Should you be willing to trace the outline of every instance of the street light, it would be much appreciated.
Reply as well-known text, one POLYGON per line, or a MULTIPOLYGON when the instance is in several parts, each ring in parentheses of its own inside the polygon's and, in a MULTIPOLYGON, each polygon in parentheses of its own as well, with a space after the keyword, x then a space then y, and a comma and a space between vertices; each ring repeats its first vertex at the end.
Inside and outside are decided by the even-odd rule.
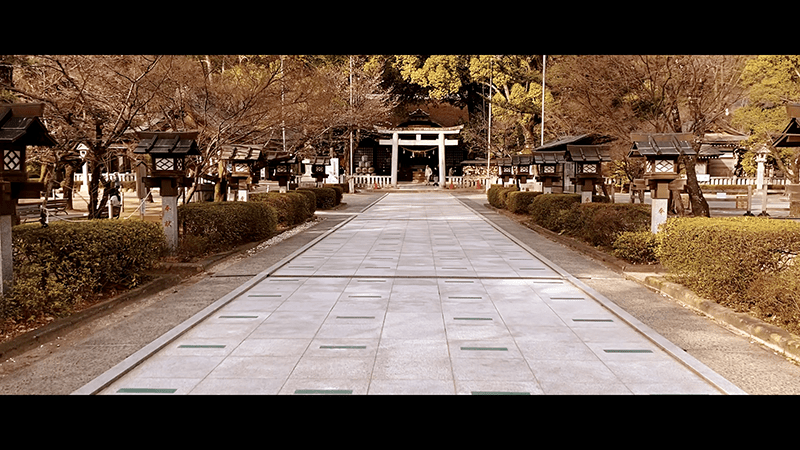
POLYGON ((657 234, 659 225, 666 222, 670 192, 670 183, 680 178, 680 169, 678 160, 681 155, 692 156, 696 154, 691 144, 694 136, 690 133, 678 133, 674 134, 662 133, 645 134, 639 133, 631 133, 632 147, 628 157, 644 157, 647 161, 645 178, 651 193, 651 231, 657 234))

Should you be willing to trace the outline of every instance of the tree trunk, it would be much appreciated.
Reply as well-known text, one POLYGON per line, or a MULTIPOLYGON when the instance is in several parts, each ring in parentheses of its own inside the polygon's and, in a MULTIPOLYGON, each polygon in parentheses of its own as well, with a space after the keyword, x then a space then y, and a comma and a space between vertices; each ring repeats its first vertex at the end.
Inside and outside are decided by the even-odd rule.
POLYGON ((65 178, 62 184, 63 194, 66 201, 66 209, 70 210, 74 209, 73 206, 73 198, 74 176, 75 167, 71 164, 66 164, 65 169, 65 178))
POLYGON ((697 217, 710 217, 710 212, 708 204, 700 188, 697 178, 695 164, 696 166, 696 157, 682 156, 680 158, 682 166, 685 168, 687 176, 687 181, 686 186, 690 201, 693 215, 697 217))
POLYGON ((218 175, 219 179, 215 186, 215 196, 214 201, 216 202, 227 201, 227 183, 226 174, 227 162, 220 160, 218 164, 218 175))

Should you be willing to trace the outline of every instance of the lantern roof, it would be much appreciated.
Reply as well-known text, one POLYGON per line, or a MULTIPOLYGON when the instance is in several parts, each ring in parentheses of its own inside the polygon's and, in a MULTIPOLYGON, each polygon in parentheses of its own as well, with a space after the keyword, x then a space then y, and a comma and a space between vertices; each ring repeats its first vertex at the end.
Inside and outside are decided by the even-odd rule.
POLYGON ((697 154, 692 147, 693 135, 690 133, 654 133, 650 134, 638 133, 631 133, 632 146, 628 157, 676 158, 682 155, 693 156, 697 154))
POLYGON ((775 141, 773 145, 775 147, 800 147, 800 124, 799 120, 800 116, 800 104, 788 104, 786 107, 790 120, 779 137, 775 141))
POLYGON ((137 135, 140 140, 134 151, 135 154, 150 154, 160 156, 173 156, 182 157, 201 154, 196 141, 199 132, 193 131, 191 132, 137 132, 137 135))
POLYGON ((44 103, 34 103, 32 104, 10 104, 0 105, 0 144, 6 144, 40 146, 52 147, 57 145, 56 141, 45 128, 40 119, 44 109, 44 103))
POLYGON ((509 157, 497 158, 496 161, 498 165, 512 165, 517 166, 534 164, 534 155, 528 154, 523 155, 513 155, 509 157))
POLYGON ((533 156, 535 164, 557 164, 565 162, 565 151, 536 151, 533 156))
POLYGON ((330 158, 322 157, 314 157, 312 158, 307 158, 306 160, 310 162, 304 164, 319 165, 326 165, 330 164, 330 158))
POLYGON ((592 163, 607 162, 611 161, 610 152, 610 147, 605 145, 567 145, 567 153, 565 154, 566 160, 575 162, 592 163))
POLYGON ((263 145, 227 145, 222 146, 220 158, 224 160, 245 162, 258 160, 264 147, 263 145))

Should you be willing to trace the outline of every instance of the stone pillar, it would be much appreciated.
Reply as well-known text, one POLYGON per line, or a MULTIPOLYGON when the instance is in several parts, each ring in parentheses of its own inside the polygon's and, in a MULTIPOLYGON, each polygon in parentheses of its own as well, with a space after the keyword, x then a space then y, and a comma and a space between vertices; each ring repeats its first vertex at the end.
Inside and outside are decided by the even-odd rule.
POLYGON ((162 223, 167 242, 167 246, 171 250, 177 249, 178 243, 177 202, 177 196, 162 196, 162 223))
POLYGON ((13 279, 13 260, 12 237, 12 215, 0 215, 0 294, 5 294, 11 291, 13 279))
POLYGON ((666 222, 668 209, 668 199, 662 198, 653 198, 651 205, 651 230, 653 233, 657 233, 660 225, 666 222))
POLYGON ((398 144, 399 136, 396 132, 392 134, 392 145, 391 168, 391 184, 395 187, 397 186, 398 168, 398 156, 399 158, 398 149, 398 144))
POLYGON ((792 218, 796 218, 800 217, 800 185, 790 185, 786 184, 785 191, 789 198, 789 213, 788 217, 792 218))
POLYGON ((439 133, 437 143, 438 143, 439 169, 439 189, 446 189, 446 179, 445 154, 445 136, 443 133, 439 133))

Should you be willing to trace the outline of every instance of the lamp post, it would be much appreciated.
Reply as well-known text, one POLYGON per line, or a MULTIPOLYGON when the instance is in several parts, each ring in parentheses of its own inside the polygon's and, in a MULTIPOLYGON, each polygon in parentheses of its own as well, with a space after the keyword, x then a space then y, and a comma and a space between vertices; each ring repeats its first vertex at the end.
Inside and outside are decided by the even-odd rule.
POLYGON ((610 148, 607 146, 583 145, 567 145, 566 161, 575 162, 575 180, 573 183, 581 187, 581 203, 591 203, 594 190, 596 185, 600 184, 602 186, 603 179, 601 167, 602 162, 606 162, 611 161, 610 154, 610 148))
POLYGON ((767 209, 767 187, 764 182, 765 174, 765 165, 769 151, 763 144, 756 152, 756 156, 755 160, 757 163, 757 175, 756 188, 759 192, 761 196, 762 210, 759 216, 768 216, 767 209))
POLYGON ((159 187, 162 201, 162 223, 169 250, 176 250, 178 242, 177 199, 179 187, 189 187, 193 184, 191 178, 186 178, 185 161, 186 157, 200 155, 196 140, 199 132, 140 132, 136 134, 140 141, 134 150, 134 154, 145 154, 150 156, 149 176, 144 179, 145 187, 159 187))
POLYGON ((678 179, 680 172, 678 159, 682 154, 691 156, 696 154, 691 145, 693 135, 689 133, 666 134, 662 133, 645 134, 631 133, 632 147, 628 157, 643 157, 647 159, 645 178, 651 194, 651 231, 657 234, 659 226, 666 221, 670 194, 670 183, 678 179))
POLYGON ((13 270, 12 227, 18 198, 40 198, 44 183, 28 181, 26 166, 26 150, 28 146, 44 146, 51 147, 57 144, 40 120, 44 110, 44 103, 33 104, 12 104, 0 105, 0 149, 2 160, 0 167, 0 294, 5 294, 12 288, 13 270))
POLYGON ((563 175, 563 164, 565 160, 564 152, 558 151, 538 151, 534 153, 534 163, 537 168, 537 179, 542 182, 543 189, 543 193, 553 193, 553 186, 557 185, 561 182, 563 175))
POLYGON ((247 201, 249 194, 248 178, 252 178, 252 174, 251 165, 257 162, 260 156, 263 146, 251 145, 228 145, 222 147, 220 158, 228 162, 230 166, 228 177, 228 185, 237 189, 237 195, 236 199, 239 201, 247 201))

